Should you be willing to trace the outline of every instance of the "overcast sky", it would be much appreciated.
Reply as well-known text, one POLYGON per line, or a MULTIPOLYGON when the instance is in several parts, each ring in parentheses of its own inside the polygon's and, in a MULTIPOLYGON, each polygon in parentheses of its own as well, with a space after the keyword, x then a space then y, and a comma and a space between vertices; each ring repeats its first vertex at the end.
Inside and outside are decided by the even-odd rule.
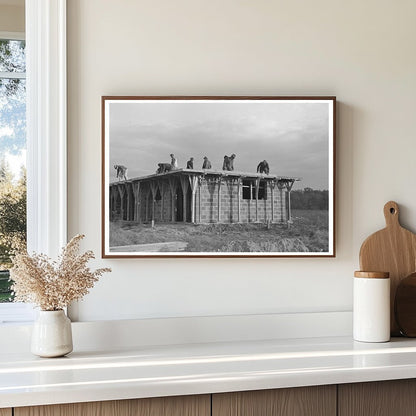
POLYGON ((112 165, 119 164, 128 167, 128 177, 132 178, 155 173, 158 163, 163 162, 170 163, 170 154, 174 153, 178 161, 178 167, 185 167, 188 159, 194 156, 194 169, 202 169, 203 157, 207 156, 212 164, 213 170, 221 170, 224 156, 235 153, 234 170, 246 172, 256 172, 257 164, 264 159, 268 161, 271 175, 302 177, 302 181, 296 184, 296 188, 310 187, 316 189, 328 189, 328 127, 330 107, 328 103, 311 102, 307 103, 274 101, 210 102, 188 102, 182 101, 168 102, 152 101, 142 102, 138 101, 120 102, 110 102, 110 181, 115 181, 115 171, 112 165))

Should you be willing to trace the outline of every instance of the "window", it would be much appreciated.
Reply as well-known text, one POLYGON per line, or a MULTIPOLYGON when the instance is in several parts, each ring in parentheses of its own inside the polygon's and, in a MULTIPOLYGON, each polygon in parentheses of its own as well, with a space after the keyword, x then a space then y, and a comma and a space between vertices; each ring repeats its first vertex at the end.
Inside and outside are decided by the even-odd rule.
POLYGON ((250 180, 243 180, 242 185, 242 189, 243 199, 252 199, 252 194, 253 182, 250 180))
POLYGON ((8 269, 11 265, 11 256, 15 248, 26 244, 26 66, 25 43, 21 35, 11 39, 0 38, 0 303, 10 302, 12 298, 10 286, 8 269))
MULTIPOLYGON (((66 122, 67 107, 66 98, 66 0, 49 1, 25 1, 27 85, 26 94, 27 120, 27 246, 29 251, 38 251, 55 258, 67 241, 66 231, 67 217, 66 133, 67 129, 66 122)), ((32 320, 34 315, 32 305, 9 303, 0 303, 0 323, 12 323, 32 320)), ((0 33, 0 38, 11 39, 11 37, 5 36, 0 33)), ((76 316, 76 304, 72 310, 76 316)))
MULTIPOLYGON (((256 181, 254 180, 243 180, 242 185, 242 191, 243 199, 254 200, 256 199, 256 181)), ((266 181, 262 180, 261 179, 259 183, 258 194, 258 200, 267 199, 267 186, 266 181)))

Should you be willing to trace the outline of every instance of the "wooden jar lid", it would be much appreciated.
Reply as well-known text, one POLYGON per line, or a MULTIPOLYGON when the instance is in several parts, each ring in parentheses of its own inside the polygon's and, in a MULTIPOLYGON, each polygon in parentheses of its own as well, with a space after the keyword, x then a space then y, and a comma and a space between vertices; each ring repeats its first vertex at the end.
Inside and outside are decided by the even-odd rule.
POLYGON ((354 273, 354 277, 361 278, 381 278, 386 279, 384 278, 389 278, 389 272, 371 271, 372 272, 362 271, 355 271, 354 273))

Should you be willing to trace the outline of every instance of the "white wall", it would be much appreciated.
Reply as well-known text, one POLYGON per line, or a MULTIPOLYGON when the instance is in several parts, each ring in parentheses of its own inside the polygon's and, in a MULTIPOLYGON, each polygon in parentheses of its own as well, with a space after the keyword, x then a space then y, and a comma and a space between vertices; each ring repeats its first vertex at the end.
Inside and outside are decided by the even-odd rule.
POLYGON ((159 0, 69 0, 68 4, 69 158, 69 237, 79 232, 86 233, 84 248, 94 249, 98 259, 93 265, 109 266, 113 269, 71 313, 81 321, 92 320, 178 316, 351 310, 351 279, 358 266, 358 253, 361 242, 370 233, 384 226, 383 204, 392 198, 402 206, 402 224, 416 230, 415 164, 416 138, 416 71, 415 26, 416 5, 415 1, 355 0, 344 2, 333 0, 255 0, 177 0, 172 2, 159 0), (101 196, 100 99, 101 95, 336 95, 338 99, 337 153, 337 257, 333 259, 140 259, 99 260, 101 236, 100 225, 101 196))

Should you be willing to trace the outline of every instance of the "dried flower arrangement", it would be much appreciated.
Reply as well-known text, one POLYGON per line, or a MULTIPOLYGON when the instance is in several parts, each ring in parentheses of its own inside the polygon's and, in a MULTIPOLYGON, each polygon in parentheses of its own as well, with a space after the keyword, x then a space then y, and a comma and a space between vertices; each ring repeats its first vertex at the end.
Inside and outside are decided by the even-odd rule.
POLYGON ((44 254, 35 254, 29 255, 26 251, 18 252, 13 259, 13 266, 10 272, 10 279, 14 282, 12 288, 15 295, 14 301, 33 303, 38 306, 41 310, 56 311, 68 306, 70 302, 80 299, 87 294, 102 274, 112 270, 108 268, 103 268, 92 271, 87 266, 88 261, 94 258, 93 251, 88 251, 79 255, 79 244, 85 235, 76 235, 63 249, 58 261, 54 261, 44 254))

